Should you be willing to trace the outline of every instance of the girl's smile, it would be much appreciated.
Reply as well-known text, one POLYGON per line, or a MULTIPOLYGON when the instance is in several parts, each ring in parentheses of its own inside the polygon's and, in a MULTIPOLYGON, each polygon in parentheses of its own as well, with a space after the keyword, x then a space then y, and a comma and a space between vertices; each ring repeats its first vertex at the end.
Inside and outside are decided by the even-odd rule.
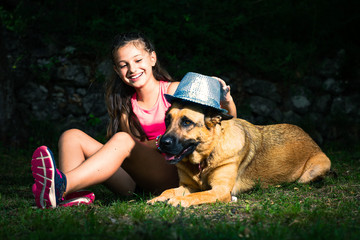
POLYGON ((135 82, 139 80, 139 79, 143 74, 143 72, 140 73, 129 77, 127 78, 131 79, 131 81, 135 82))

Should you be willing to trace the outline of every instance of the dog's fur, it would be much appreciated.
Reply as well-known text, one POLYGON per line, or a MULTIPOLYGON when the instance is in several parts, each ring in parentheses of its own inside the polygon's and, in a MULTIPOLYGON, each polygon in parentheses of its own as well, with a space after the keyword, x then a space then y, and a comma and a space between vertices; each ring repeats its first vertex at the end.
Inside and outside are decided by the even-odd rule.
POLYGON ((166 154, 166 160, 177 165, 180 181, 179 187, 164 191, 160 196, 148 201, 153 204, 158 201, 165 201, 174 206, 180 205, 186 207, 199 204, 217 202, 215 201, 227 202, 231 201, 231 196, 249 190, 259 183, 263 186, 297 181, 301 183, 306 183, 323 177, 330 169, 331 163, 329 159, 307 133, 297 126, 288 124, 280 124, 263 126, 255 125, 241 119, 224 120, 223 115, 200 106, 175 102, 169 110, 166 117, 167 130, 159 142, 160 149, 166 154))

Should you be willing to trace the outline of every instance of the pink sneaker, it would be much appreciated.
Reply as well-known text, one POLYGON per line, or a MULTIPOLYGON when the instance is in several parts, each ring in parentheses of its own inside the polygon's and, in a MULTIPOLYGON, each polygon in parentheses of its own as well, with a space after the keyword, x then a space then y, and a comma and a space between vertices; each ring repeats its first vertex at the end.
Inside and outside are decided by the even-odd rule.
POLYGON ((67 183, 65 174, 64 174, 56 168, 55 160, 51 151, 48 147, 42 146, 37 148, 33 154, 31 162, 31 168, 35 183, 32 187, 32 189, 35 199, 36 205, 40 208, 48 208, 50 207, 55 208, 60 202, 66 189, 66 183, 67 183))
POLYGON ((60 202, 59 207, 67 207, 80 205, 85 204, 83 205, 88 205, 93 203, 95 199, 95 194, 92 192, 85 190, 81 190, 79 191, 73 192, 68 194, 64 197, 64 201, 60 202))

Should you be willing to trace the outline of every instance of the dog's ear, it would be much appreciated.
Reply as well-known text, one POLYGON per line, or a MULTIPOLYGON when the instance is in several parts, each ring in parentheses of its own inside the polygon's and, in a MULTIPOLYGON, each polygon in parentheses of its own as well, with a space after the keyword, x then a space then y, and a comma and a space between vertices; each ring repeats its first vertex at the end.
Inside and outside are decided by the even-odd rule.
POLYGON ((217 115, 209 115, 205 116, 205 125, 207 129, 211 129, 212 128, 218 124, 220 124, 222 119, 222 116, 219 114, 215 114, 217 115))
POLYGON ((222 120, 229 120, 233 118, 233 116, 226 113, 222 113, 220 114, 222 118, 222 120))
POLYGON ((228 120, 233 118, 234 117, 228 114, 217 110, 212 108, 208 108, 204 110, 205 120, 205 124, 208 129, 215 126, 216 124, 220 124, 222 120, 228 120))

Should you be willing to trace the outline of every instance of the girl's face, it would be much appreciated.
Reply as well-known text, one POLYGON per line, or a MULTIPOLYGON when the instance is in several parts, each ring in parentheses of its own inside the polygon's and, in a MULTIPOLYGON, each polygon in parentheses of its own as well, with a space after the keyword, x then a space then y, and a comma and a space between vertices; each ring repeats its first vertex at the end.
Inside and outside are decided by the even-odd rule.
POLYGON ((146 84, 149 79, 155 79, 153 75, 152 68, 156 62, 156 55, 154 51, 150 53, 144 49, 143 43, 137 43, 131 42, 120 48, 115 52, 116 66, 115 64, 114 69, 122 80, 127 84, 135 88, 140 88, 146 84))

